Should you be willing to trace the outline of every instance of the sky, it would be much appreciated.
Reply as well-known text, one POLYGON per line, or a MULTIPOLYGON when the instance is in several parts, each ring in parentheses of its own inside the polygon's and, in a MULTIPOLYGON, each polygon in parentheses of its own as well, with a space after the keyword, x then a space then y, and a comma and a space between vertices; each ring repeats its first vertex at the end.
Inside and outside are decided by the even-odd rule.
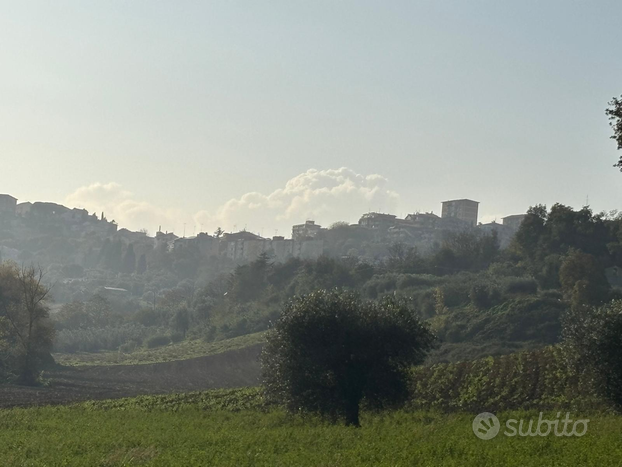
POLYGON ((604 111, 612 97, 622 95, 622 62, 620 58, 622 1, 428 1, 270 0, 226 1, 108 0, 104 2, 0 0, 0 193, 8 193, 23 201, 49 201, 100 212, 127 228, 184 232, 245 229, 265 235, 290 235, 292 225, 312 219, 325 226, 337 221, 355 222, 366 211, 390 212, 401 216, 421 210, 439 213, 442 200, 466 197, 480 202, 480 222, 527 211, 528 206, 558 202, 578 208, 588 203, 596 211, 620 209, 622 174, 612 166, 619 158, 604 111))

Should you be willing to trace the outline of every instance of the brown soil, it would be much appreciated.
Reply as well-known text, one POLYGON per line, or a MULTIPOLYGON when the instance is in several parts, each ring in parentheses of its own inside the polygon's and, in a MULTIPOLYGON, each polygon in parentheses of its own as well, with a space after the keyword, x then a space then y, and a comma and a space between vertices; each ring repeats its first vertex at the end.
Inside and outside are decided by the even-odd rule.
POLYGON ((63 404, 88 400, 129 397, 146 394, 158 394, 195 391, 211 389, 250 386, 258 386, 260 379, 259 355, 262 347, 261 344, 214 355, 186 360, 152 364, 132 365, 77 367, 60 367, 46 372, 45 376, 51 383, 45 387, 28 387, 12 385, 0 385, 0 408, 23 406, 63 404))

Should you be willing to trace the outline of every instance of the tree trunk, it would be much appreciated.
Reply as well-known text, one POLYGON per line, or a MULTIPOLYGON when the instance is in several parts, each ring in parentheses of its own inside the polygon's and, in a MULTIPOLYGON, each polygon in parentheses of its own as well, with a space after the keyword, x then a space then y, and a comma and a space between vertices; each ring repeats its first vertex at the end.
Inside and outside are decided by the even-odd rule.
POLYGON ((346 426, 352 426, 358 428, 360 427, 360 423, 359 416, 360 412, 359 405, 359 401, 357 400, 355 401, 348 401, 346 407, 346 411, 345 415, 346 421, 346 426))

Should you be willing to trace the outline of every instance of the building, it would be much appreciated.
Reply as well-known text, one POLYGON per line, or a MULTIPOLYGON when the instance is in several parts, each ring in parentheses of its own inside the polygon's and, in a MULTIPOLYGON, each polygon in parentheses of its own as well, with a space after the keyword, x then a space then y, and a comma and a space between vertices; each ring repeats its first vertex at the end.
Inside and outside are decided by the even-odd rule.
POLYGON ((510 228, 512 231, 517 232, 519 229, 522 222, 526 216, 526 214, 520 214, 516 215, 512 215, 502 218, 503 224, 504 225, 510 228))
POLYGON ((174 247, 174 243, 179 237, 172 232, 163 232, 159 229, 155 236, 155 248, 162 248, 162 245, 166 245, 166 250, 172 250, 174 247))
POLYGON ((375 230, 383 230, 385 231, 396 224, 396 215, 372 212, 370 212, 365 214, 359 219, 358 224, 363 227, 375 230))
POLYGON ((438 227, 440 222, 440 217, 432 213, 418 213, 408 214, 404 220, 414 225, 419 227, 424 228, 434 229, 438 227))
POLYGON ((268 240, 263 238, 260 236, 247 231, 240 231, 235 233, 225 233, 222 237, 221 242, 225 245, 224 250, 227 257, 234 261, 243 260, 255 260, 266 248, 266 242, 270 242, 268 240))
POLYGON ((459 219, 465 222, 474 228, 477 224, 478 216, 478 208, 479 202, 467 199, 460 199, 458 200, 451 200, 442 202, 442 218, 454 218, 459 219))
POLYGON ((25 202, 17 204, 16 209, 16 215, 23 217, 27 216, 30 212, 32 208, 32 203, 30 202, 25 202))
POLYGON ((500 248, 506 248, 509 244, 513 236, 514 232, 508 226, 504 224, 500 224, 495 221, 485 224, 480 223, 477 227, 480 232, 486 235, 492 235, 494 231, 496 233, 500 248))
POLYGON ((312 220, 307 220, 304 224, 294 225, 292 228, 292 240, 300 240, 308 238, 312 238, 316 237, 318 233, 322 230, 321 226, 317 224, 312 220))
POLYGON ((0 213, 7 213, 15 216, 16 211, 17 199, 10 195, 6 194, 0 194, 0 213))

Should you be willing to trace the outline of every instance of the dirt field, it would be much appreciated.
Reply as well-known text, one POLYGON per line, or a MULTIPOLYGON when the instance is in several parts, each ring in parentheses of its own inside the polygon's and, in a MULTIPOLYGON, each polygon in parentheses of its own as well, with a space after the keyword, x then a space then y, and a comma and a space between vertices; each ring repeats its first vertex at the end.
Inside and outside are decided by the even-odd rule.
POLYGON ((259 383, 260 375, 259 355, 261 350, 261 344, 210 356, 163 363, 125 366, 60 367, 55 370, 46 372, 45 376, 52 383, 47 387, 0 386, 0 408, 23 406, 62 404, 87 400, 129 397, 138 395, 196 391, 206 389, 254 386, 259 383))

